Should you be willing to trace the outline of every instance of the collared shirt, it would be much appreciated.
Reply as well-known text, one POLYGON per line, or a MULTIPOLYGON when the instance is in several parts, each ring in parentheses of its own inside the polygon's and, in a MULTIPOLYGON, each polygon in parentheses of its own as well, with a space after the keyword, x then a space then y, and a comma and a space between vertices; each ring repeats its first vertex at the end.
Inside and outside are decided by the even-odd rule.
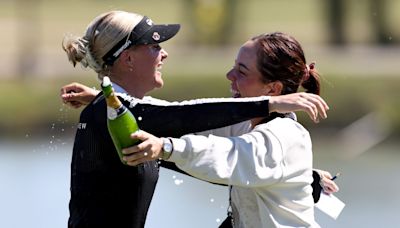
POLYGON ((115 92, 118 93, 127 93, 126 90, 119 85, 117 83, 113 82, 113 87, 115 92))

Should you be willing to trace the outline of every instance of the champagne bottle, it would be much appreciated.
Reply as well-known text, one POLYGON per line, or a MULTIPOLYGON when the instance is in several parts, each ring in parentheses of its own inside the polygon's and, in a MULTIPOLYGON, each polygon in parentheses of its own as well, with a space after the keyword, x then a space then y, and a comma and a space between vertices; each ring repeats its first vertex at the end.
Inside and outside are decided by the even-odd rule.
POLYGON ((131 134, 139 129, 136 119, 129 109, 124 106, 115 94, 112 84, 109 77, 104 76, 101 86, 107 105, 107 124, 109 133, 113 141, 115 147, 118 153, 120 159, 123 164, 127 163, 121 158, 123 157, 122 150, 124 148, 132 146, 140 142, 139 140, 135 140, 130 137, 131 134))

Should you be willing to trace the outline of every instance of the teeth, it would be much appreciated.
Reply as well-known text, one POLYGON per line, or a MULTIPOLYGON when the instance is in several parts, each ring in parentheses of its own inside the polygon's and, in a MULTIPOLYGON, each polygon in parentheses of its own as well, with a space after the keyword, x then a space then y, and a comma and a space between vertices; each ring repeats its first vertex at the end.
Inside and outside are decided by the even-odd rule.
POLYGON ((240 92, 232 88, 230 90, 231 93, 238 93, 240 92))
POLYGON ((241 97, 240 92, 231 88, 231 90, 230 90, 233 97, 241 97))

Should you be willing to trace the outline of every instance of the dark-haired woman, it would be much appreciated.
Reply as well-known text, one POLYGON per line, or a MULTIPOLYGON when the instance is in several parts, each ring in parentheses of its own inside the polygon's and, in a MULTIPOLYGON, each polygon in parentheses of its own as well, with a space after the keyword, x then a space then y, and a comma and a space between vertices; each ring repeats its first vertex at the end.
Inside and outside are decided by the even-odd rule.
MULTIPOLYGON (((125 159, 132 165, 160 157, 173 162, 181 169, 198 178, 213 182, 231 186, 230 196, 231 202, 233 227, 319 227, 314 218, 314 204, 311 184, 313 180, 312 171, 313 163, 312 144, 309 132, 300 124, 296 120, 293 114, 280 114, 276 113, 266 117, 253 118, 249 121, 220 129, 204 132, 200 135, 189 134, 178 138, 158 138, 144 131, 136 132, 132 137, 142 139, 143 143, 125 150, 125 159)), ((275 96, 294 93, 302 86, 309 93, 319 94, 320 90, 319 76, 313 63, 307 64, 301 45, 292 37, 286 34, 277 32, 257 36, 247 41, 239 50, 233 69, 227 73, 235 97, 275 96)))

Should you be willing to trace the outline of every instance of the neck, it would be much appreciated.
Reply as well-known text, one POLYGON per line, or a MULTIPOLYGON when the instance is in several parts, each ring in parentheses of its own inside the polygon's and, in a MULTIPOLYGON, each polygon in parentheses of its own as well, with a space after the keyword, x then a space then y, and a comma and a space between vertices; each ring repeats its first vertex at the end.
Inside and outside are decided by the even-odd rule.
POLYGON ((268 117, 265 117, 255 118, 251 120, 251 124, 252 128, 259 124, 268 122, 278 117, 285 118, 283 117, 288 117, 294 120, 296 120, 296 117, 294 113, 290 114, 284 114, 275 112, 271 112, 268 117))
MULTIPOLYGON (((126 91, 126 93, 130 95, 131 96, 141 99, 145 96, 146 92, 140 85, 142 84, 138 83, 133 83, 131 82, 136 80, 131 79, 132 81, 123 80, 123 79, 118 77, 114 77, 113 76, 112 81, 117 84, 126 91)), ((122 77, 125 78, 130 79, 127 77, 122 77)))
POLYGON ((146 93, 145 92, 140 89, 142 88, 138 88, 134 86, 124 85, 123 87, 127 92, 129 95, 137 98, 142 99, 145 95, 146 93))

